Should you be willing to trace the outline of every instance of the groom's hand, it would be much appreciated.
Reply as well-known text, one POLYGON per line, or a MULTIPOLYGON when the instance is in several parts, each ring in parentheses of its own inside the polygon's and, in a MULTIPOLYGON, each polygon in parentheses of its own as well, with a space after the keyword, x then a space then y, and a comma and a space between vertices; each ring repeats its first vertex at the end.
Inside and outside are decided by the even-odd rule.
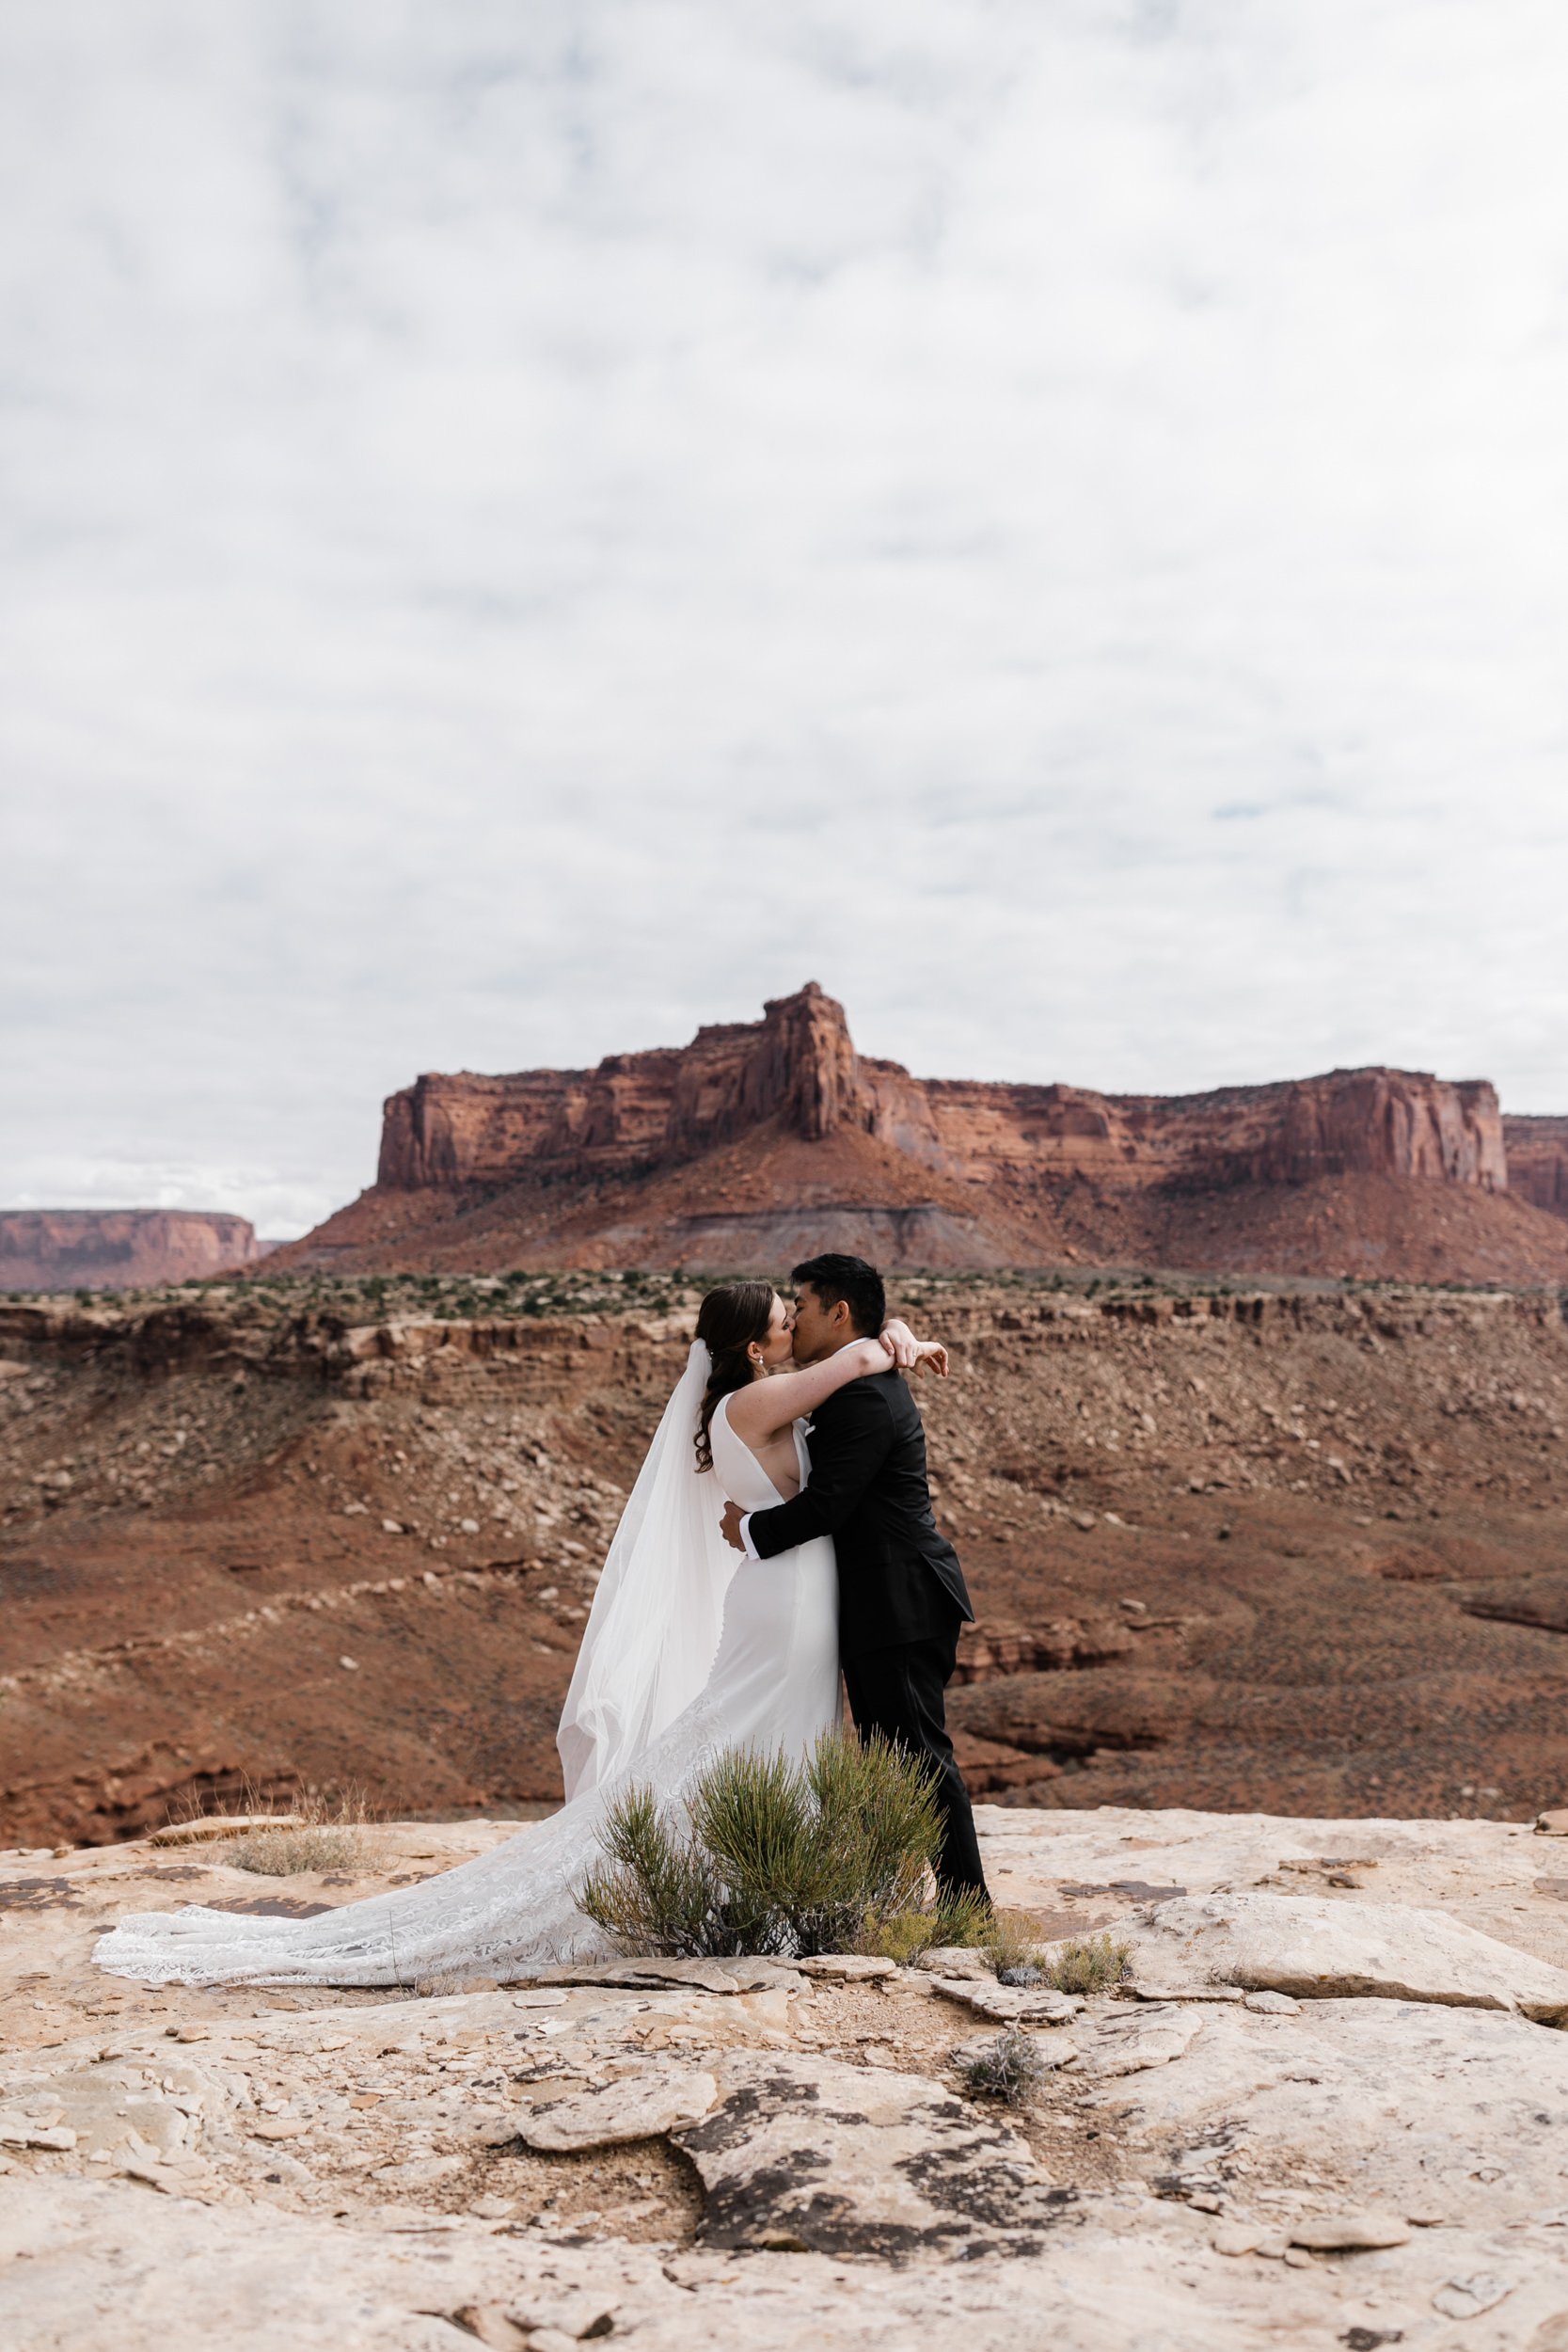
POLYGON ((721 1532, 726 1542, 738 1550, 744 1552, 745 1548, 740 1530, 743 1514, 739 1506, 732 1501, 727 1502, 721 1519, 721 1532))

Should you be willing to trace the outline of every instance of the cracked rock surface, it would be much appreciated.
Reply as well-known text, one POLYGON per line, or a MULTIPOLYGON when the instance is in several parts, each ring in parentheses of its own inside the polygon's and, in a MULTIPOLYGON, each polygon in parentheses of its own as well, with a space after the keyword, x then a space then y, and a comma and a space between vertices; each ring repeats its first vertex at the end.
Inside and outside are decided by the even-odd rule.
MULTIPOLYGON (((98 1975, 87 1957, 101 1925, 120 1911, 255 1895, 217 1844, 0 1854, 0 2342, 19 2352, 436 2351, 625 2342, 649 2352, 1262 2352, 1262 2346, 1399 2344, 1421 2352, 1568 2352, 1568 2036, 1556 2026, 1568 1936, 1544 1839, 1505 1822, 1324 1821, 1121 1810, 1072 1814, 980 1809, 988 1868, 1005 1899, 1055 1916, 1069 1885, 1129 1889, 1102 1903, 1135 1959, 1131 1983, 1020 2019, 1048 2060, 1033 2103, 1011 2110, 972 2093, 961 2067, 999 1988, 973 1954, 879 1973, 762 1962, 634 1963, 551 1971, 528 1983, 406 1994, 138 1987, 98 1975)), ((385 1824, 364 1872, 277 1882, 280 1899, 330 1904, 488 1848, 510 1824, 385 1824)))
POLYGON ((1554 2025, 1568 2019, 1568 1970, 1549 1965, 1437 1911, 1252 1893, 1228 1893, 1160 1904, 1139 1940, 1148 1972, 1164 1981, 1166 1976, 1310 1998, 1378 1995, 1486 2009, 1515 2010, 1554 2025))

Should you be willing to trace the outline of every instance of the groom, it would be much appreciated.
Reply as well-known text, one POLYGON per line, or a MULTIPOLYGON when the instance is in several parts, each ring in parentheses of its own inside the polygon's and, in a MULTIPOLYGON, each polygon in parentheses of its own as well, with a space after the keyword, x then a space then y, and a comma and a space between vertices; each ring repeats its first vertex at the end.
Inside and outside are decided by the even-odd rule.
MULTIPOLYGON (((725 1509, 722 1531, 730 1544, 763 1561, 824 1534, 834 1536, 838 1568, 841 1663, 854 1722, 863 1741, 876 1733, 933 1766, 943 1833, 935 1873, 944 1893, 974 1892, 989 1902, 970 1804, 945 1726, 944 1692, 954 1669, 959 1627, 974 1617, 958 1555, 936 1528, 930 1501, 922 1420, 908 1385, 897 1371, 851 1381, 818 1407, 811 1426, 811 1469, 808 1486, 784 1504, 744 1515, 733 1502, 725 1509)), ((878 1336, 885 1319, 885 1289, 874 1266, 854 1256, 828 1252, 798 1264, 792 1354, 797 1364, 817 1363, 857 1339, 878 1336)))

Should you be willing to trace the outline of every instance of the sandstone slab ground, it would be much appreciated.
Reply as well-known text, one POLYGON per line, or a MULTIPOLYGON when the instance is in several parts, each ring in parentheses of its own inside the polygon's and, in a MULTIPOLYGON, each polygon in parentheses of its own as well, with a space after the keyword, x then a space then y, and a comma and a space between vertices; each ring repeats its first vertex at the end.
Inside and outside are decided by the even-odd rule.
MULTIPOLYGON (((981 1809, 991 1876, 1051 1915, 1064 1883, 1191 1888, 1186 1896, 1109 1895, 1103 1903, 1143 1976, 1055 2023, 1025 2022, 1052 2059, 1033 2105, 1011 2111, 971 2094, 956 2061, 984 2022, 953 1993, 981 1980, 908 1968, 863 1978, 747 1962, 556 1970, 555 1980, 421 1994, 144 1988, 98 1976, 88 1956, 100 1925, 122 1909, 255 1898, 257 1883, 209 1846, 0 1855, 0 2339, 18 2352, 199 2352, 239 2342, 258 2352, 457 2352, 477 2343, 555 2352, 575 2342, 782 2352, 1248 2352, 1295 2344, 1450 2352, 1568 2352, 1568 2034, 1526 2011, 1563 1962, 1562 1906, 1536 1887, 1547 1841, 1516 1823, 1384 1821, 1346 1823, 1117 1810, 1070 1815, 981 1809), (1357 1983, 1267 1996, 1208 1978, 1295 1947, 1357 1954, 1357 1983), (1452 1998, 1453 1956, 1491 1971, 1452 1998), (1313 1866, 1362 1854, 1359 1885, 1313 1866)), ((287 1881, 292 1899, 333 1903, 485 1849, 512 1824, 388 1824, 360 1876, 287 1881)))

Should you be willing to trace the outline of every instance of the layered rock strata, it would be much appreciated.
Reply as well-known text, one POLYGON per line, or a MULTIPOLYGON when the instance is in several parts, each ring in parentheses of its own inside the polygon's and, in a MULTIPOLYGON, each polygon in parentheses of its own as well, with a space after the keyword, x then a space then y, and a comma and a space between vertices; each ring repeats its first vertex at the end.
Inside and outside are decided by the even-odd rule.
MULTIPOLYGON (((135 1307, 38 1301, 0 1309, 0 1841, 113 1843, 202 1805, 354 1785, 381 1811, 523 1805, 560 1797, 555 1730, 588 1607, 633 1480, 688 1355, 695 1289, 577 1275, 518 1281, 326 1283, 177 1294, 135 1307)), ((1498 1810, 1521 1819, 1568 1798, 1568 1582, 1560 1538, 1568 1500, 1568 1323, 1558 1296, 1408 1292, 1235 1294, 1020 1279, 911 1280, 894 1301, 952 1347, 953 1377, 922 1385, 939 1524, 959 1549, 980 1621, 965 1637, 948 1710, 970 1787, 1008 1805, 1258 1805, 1306 1816, 1498 1810)), ((1160 1879, 1131 1851, 1114 1879, 1160 1879)))

